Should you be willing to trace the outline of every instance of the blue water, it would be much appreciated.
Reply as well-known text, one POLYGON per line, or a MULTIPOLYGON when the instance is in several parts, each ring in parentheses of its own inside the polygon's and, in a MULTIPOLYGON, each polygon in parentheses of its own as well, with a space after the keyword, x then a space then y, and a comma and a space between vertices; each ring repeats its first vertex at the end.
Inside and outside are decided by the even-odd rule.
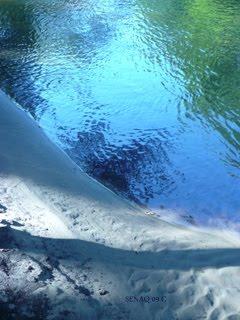
POLYGON ((122 195, 158 212, 163 216, 167 214, 186 216, 191 215, 190 220, 200 224, 239 228, 240 216, 240 38, 240 2, 232 0, 223 1, 217 0, 155 0, 151 1, 143 0, 106 0, 102 1, 56 0, 13 0, 0 3, 0 86, 33 115, 51 139, 63 148, 85 171, 122 195))

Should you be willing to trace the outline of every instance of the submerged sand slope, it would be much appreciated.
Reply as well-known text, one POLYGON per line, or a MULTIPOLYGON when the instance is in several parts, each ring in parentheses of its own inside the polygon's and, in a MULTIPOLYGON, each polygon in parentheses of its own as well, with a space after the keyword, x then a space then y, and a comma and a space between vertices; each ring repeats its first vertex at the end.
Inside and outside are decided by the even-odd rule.
POLYGON ((7 209, 0 210, 2 225, 0 232, 0 302, 0 319, 21 319, 36 318, 43 319, 169 319, 240 319, 240 248, 238 240, 232 236, 212 234, 198 230, 192 230, 170 224, 146 215, 142 209, 122 199, 86 175, 70 160, 68 156, 53 144, 38 126, 25 112, 18 108, 1 91, 0 96, 0 204, 7 209))

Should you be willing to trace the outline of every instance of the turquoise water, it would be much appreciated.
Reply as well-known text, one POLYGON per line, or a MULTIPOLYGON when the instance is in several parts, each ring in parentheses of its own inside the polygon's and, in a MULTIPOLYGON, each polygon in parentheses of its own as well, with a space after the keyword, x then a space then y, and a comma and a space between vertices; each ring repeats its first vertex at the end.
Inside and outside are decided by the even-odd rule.
POLYGON ((101 1, 57 0, 12 0, 0 2, 0 86, 34 116, 52 140, 56 142, 88 173, 121 194, 142 204, 164 215, 168 213, 184 216, 191 215, 196 223, 207 225, 221 225, 239 228, 240 214, 240 2, 236 0, 151 0, 108 0, 101 1))

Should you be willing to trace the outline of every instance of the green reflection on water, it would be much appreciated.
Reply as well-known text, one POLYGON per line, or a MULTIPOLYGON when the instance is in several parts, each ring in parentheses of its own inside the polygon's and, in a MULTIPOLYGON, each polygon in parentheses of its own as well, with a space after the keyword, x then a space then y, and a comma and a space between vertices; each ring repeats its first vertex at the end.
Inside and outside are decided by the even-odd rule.
MULTIPOLYGON (((163 52, 172 59, 173 68, 178 70, 174 73, 180 75, 180 80, 187 91, 185 107, 187 111, 214 127, 221 135, 223 140, 229 147, 229 153, 226 158, 233 164, 239 166, 240 134, 240 36, 240 1, 201 0, 189 1, 173 1, 140 1, 144 18, 151 34, 151 39, 157 47, 161 57, 163 52), (159 26, 162 26, 162 33, 159 38, 159 26)), ((158 53, 156 49, 154 59, 158 59, 158 53)))

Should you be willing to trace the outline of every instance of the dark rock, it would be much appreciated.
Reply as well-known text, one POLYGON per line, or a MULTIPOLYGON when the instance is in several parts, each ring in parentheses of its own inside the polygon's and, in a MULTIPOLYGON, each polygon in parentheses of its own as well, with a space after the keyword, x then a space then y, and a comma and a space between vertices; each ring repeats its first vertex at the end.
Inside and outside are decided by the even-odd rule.
POLYGON ((3 206, 5 205, 0 204, 0 213, 6 213, 7 209, 7 207, 3 206))
POLYGON ((78 290, 78 291, 86 296, 91 296, 91 293, 86 287, 82 286, 77 286, 74 288, 78 290))
POLYGON ((30 272, 34 270, 34 267, 30 266, 28 267, 28 271, 30 271, 30 272))
POLYGON ((102 296, 109 294, 110 293, 106 290, 101 290, 100 293, 101 297, 102 296))

